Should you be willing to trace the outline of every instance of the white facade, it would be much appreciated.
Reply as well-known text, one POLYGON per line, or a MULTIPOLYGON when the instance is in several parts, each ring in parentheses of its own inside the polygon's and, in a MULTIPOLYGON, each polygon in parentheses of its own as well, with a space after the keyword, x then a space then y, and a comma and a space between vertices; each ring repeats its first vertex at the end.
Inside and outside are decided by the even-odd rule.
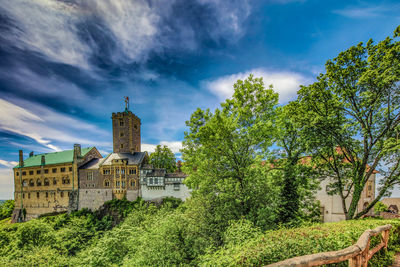
MULTIPOLYGON (((336 222, 340 221, 345 220, 345 216, 343 212, 341 196, 337 195, 330 195, 327 193, 329 190, 329 185, 331 182, 329 178, 321 180, 320 189, 317 191, 316 198, 321 204, 321 214, 323 218, 323 222, 336 222)), ((366 185, 361 195, 357 208, 357 212, 361 211, 367 205, 375 198, 375 173, 372 173, 369 181, 367 181, 366 185)), ((349 207, 351 198, 351 192, 350 195, 346 200, 346 204, 347 208, 349 207)))
POLYGON ((167 175, 163 172, 148 170, 140 170, 140 185, 141 197, 146 201, 159 201, 163 198, 167 197, 171 197, 178 198, 184 201, 191 195, 191 191, 183 182, 185 177, 173 174, 167 175))

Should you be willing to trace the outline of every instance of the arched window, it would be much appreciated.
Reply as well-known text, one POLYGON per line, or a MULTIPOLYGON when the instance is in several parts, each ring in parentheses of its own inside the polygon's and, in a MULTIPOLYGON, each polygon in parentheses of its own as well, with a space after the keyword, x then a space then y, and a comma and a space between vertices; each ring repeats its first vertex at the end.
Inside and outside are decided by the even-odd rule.
POLYGON ((48 198, 48 192, 46 192, 45 196, 46 194, 46 198, 48 198))
POLYGON ((131 187, 135 187, 135 180, 131 180, 130 185, 131 183, 131 187))
POLYGON ((60 194, 60 197, 64 197, 64 193, 62 191, 60 194))
POLYGON ((22 184, 23 186, 24 187, 28 186, 28 181, 27 180, 23 180, 22 184))
POLYGON ((53 185, 56 185, 57 183, 57 179, 55 178, 53 178, 53 185))
POLYGON ((65 184, 70 184, 70 181, 68 177, 63 177, 62 179, 62 183, 65 184))
POLYGON ((42 184, 41 180, 39 179, 37 179, 36 184, 37 186, 41 186, 42 184))
POLYGON ((105 181, 104 179, 104 187, 110 187, 110 182, 107 178, 105 181))
POLYGON ((37 198, 40 198, 40 194, 41 193, 37 192, 37 198))
POLYGON ((44 180, 44 186, 49 186, 50 184, 49 180, 50 179, 46 178, 44 180))
POLYGON ((35 180, 31 179, 29 181, 29 186, 33 187, 34 185, 34 181, 35 180))

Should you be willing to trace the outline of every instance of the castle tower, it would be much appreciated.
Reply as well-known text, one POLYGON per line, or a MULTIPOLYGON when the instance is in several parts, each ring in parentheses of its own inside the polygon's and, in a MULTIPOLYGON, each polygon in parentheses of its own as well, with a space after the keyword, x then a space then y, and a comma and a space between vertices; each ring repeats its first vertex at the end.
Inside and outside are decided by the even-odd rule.
POLYGON ((125 100, 126 104, 125 111, 112 114, 113 136, 113 153, 132 153, 141 151, 141 136, 140 132, 141 124, 141 120, 134 114, 128 109, 128 99, 126 96, 125 100))

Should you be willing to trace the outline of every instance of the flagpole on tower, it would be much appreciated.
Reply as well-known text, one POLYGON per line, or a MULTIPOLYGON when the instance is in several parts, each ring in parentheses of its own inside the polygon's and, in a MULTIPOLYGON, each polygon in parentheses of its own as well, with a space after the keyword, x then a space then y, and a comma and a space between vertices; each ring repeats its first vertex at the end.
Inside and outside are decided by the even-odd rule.
POLYGON ((124 97, 125 101, 125 111, 128 111, 129 109, 129 97, 127 96, 124 97))

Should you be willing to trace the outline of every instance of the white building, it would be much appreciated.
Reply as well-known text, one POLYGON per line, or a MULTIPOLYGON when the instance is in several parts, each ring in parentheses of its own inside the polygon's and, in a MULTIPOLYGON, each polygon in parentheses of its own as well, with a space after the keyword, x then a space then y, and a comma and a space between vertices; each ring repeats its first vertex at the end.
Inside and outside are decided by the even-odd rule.
MULTIPOLYGON (((329 185, 332 181, 328 177, 320 182, 320 190, 317 191, 316 198, 320 202, 321 206, 321 213, 323 222, 335 222, 345 220, 345 215, 343 211, 341 197, 338 195, 329 195, 328 193, 330 190, 329 185)), ((364 209, 364 207, 368 206, 371 201, 375 199, 375 177, 377 172, 375 170, 371 175, 369 180, 368 180, 364 189, 362 192, 357 208, 357 213, 364 209)), ((351 191, 349 196, 346 200, 347 209, 349 207, 351 198, 351 191)))

